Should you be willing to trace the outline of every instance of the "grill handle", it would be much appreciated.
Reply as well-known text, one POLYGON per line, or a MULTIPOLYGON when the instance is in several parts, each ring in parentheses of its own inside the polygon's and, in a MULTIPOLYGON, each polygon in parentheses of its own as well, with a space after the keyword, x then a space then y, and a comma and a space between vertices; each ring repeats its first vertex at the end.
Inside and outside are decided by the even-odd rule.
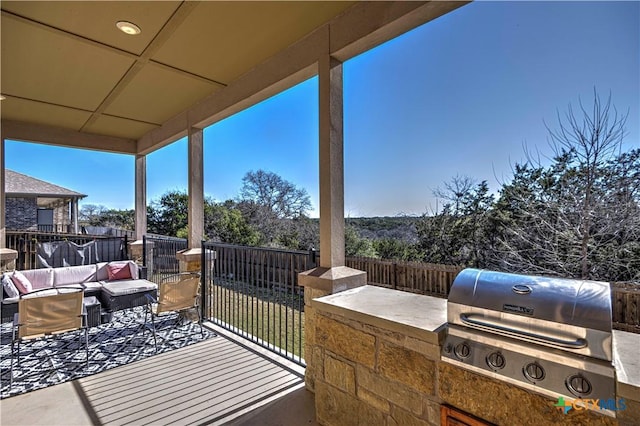
POLYGON ((473 315, 464 314, 460 314, 460 318, 462 322, 472 327, 488 330, 499 334, 517 338, 534 343, 544 344, 550 346, 574 349, 579 349, 587 347, 587 340, 580 338, 573 340, 566 340, 537 334, 515 329, 501 325, 493 323, 478 320, 471 317, 473 315))

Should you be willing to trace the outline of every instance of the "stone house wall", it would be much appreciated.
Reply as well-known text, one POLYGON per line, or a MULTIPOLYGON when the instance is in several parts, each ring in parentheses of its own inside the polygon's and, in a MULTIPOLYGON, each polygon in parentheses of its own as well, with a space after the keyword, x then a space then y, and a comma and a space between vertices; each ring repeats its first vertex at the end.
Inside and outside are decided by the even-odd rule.
POLYGON ((69 203, 64 201, 60 200, 60 203, 53 208, 53 219, 54 225, 70 225, 70 220, 69 203))
MULTIPOLYGON (((5 199, 5 225, 7 229, 38 231, 38 207, 36 198, 26 197, 9 197, 5 199)), ((69 203, 63 200, 59 200, 56 204, 51 206, 53 210, 53 222, 54 226, 66 225, 70 225, 70 218, 69 203)))
POLYGON ((37 209, 38 211, 37 200, 34 198, 5 198, 5 225, 7 229, 32 230, 37 230, 37 209))

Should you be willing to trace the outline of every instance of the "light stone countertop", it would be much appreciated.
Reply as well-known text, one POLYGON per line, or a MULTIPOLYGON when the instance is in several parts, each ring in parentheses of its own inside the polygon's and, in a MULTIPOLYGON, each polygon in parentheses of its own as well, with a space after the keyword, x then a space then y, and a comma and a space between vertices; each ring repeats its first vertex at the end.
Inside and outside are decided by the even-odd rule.
MULTIPOLYGON (((312 306, 318 309, 377 327, 424 340, 433 344, 440 344, 446 332, 447 299, 438 298, 372 286, 364 286, 312 300, 312 306)), ((630 333, 613 329, 613 362, 616 368, 619 396, 640 402, 640 334, 630 333)))
POLYGON ((622 397, 640 401, 640 334, 633 333, 616 330, 613 330, 613 360, 616 370, 618 386, 618 394, 622 397))
POLYGON ((446 328, 447 301, 444 299, 367 285, 316 299, 311 303, 314 308, 384 329, 400 333, 426 341, 433 344, 439 344, 444 336, 446 328))

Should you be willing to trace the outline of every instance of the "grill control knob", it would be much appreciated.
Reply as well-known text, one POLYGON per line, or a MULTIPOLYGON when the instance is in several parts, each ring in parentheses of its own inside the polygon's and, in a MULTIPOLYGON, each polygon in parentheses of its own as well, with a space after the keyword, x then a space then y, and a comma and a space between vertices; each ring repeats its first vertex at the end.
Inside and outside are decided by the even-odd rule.
POLYGON ((463 342, 464 343, 459 343, 454 349, 454 354, 460 359, 465 359, 469 357, 471 353, 471 349, 468 344, 463 342))
POLYGON ((504 367, 506 363, 504 356, 499 352, 491 352, 486 358, 486 362, 489 367, 494 370, 498 370, 504 368, 504 367))
POLYGON ((448 342, 444 348, 444 352, 448 354, 449 352, 450 354, 453 348, 451 344, 449 343, 448 342))
POLYGON ((533 362, 526 365, 523 369, 523 373, 526 379, 535 384, 535 383, 544 379, 545 377, 545 371, 542 366, 540 366, 537 362, 533 362))
POLYGON ((574 395, 578 397, 582 397, 590 394, 592 390, 592 386, 589 380, 583 376, 579 374, 568 377, 565 382, 565 383, 569 391, 574 395))

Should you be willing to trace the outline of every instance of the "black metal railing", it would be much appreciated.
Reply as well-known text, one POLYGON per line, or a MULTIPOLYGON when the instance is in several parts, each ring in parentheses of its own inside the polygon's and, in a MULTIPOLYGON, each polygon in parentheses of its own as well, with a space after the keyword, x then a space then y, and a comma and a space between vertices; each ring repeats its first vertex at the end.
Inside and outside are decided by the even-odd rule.
POLYGON ((17 251, 16 269, 20 270, 35 269, 45 267, 72 266, 128 259, 128 242, 127 237, 106 237, 69 234, 62 235, 53 233, 6 231, 6 247, 17 251))
POLYGON ((159 284, 165 277, 179 273, 179 262, 176 257, 177 252, 187 248, 187 240, 180 238, 156 235, 145 235, 143 238, 143 266, 146 267, 148 279, 159 284))
POLYGON ((203 242, 201 266, 203 287, 203 316, 218 325, 258 344, 301 365, 305 365, 304 358, 304 290, 298 284, 298 274, 316 266, 313 252, 290 251, 203 242))
POLYGON ((36 229, 40 232, 57 233, 73 233, 73 226, 68 224, 52 224, 48 225, 38 224, 36 229))

